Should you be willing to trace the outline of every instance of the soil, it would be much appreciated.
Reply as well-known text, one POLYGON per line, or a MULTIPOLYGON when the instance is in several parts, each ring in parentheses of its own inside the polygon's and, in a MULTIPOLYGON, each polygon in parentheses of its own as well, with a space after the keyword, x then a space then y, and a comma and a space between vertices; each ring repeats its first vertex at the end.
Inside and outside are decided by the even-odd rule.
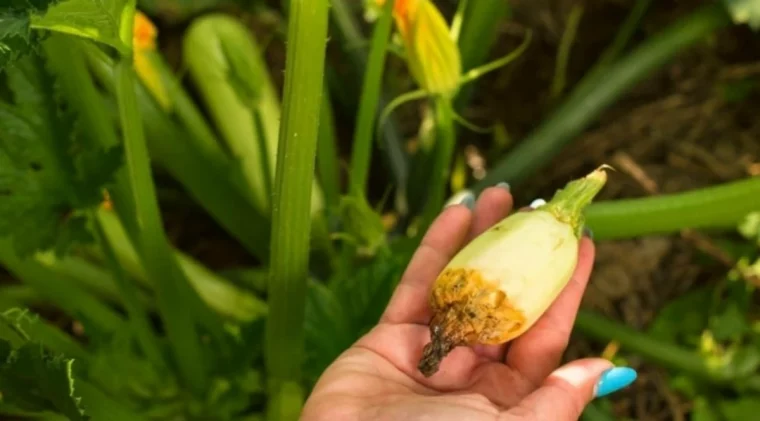
MULTIPOLYGON (((760 94, 750 91, 742 101, 728 102, 720 87, 760 75, 760 40, 744 27, 723 29, 706 41, 690 49, 631 90, 527 184, 514 192, 519 207, 538 197, 546 197, 569 179, 583 174, 602 163, 610 163, 618 169, 603 193, 605 199, 678 192, 760 174, 760 118, 760 94)), ((709 265, 695 259, 704 245, 682 234, 623 241, 598 241, 596 265, 583 305, 636 328, 645 328, 663 305, 694 286, 723 276, 727 268, 719 262, 709 265)), ((504 69, 481 80, 466 115, 477 122, 502 122, 512 139, 522 139, 549 114, 552 103, 548 100, 558 44, 564 28, 564 18, 576 0, 512 0, 515 16, 501 28, 501 37, 491 57, 503 56, 521 43, 525 27, 533 29, 534 41, 524 55, 504 69)), ((184 203, 178 189, 165 181, 163 204, 169 232, 174 242, 212 268, 217 269, 250 263, 246 253, 205 214, 184 203)), ((668 388, 666 371, 635 359, 631 360, 641 376, 632 387, 612 397, 617 416, 641 420, 687 420, 689 405, 668 388)), ((570 57, 567 78, 569 88, 581 78, 615 34, 633 2, 621 0, 588 0, 570 57)), ((653 2, 634 39, 633 45, 707 2, 694 0, 662 0, 653 2)), ((574 336, 567 353, 566 359, 599 354, 605 347, 574 336)), ((265 51, 279 85, 285 57, 280 43, 275 42, 265 51)), ((183 29, 177 27, 162 33, 162 47, 171 62, 177 63, 179 44, 176 37, 163 35, 183 29)), ((480 150, 489 137, 465 131, 460 141, 469 151, 480 150)), ((270 33, 276 22, 252 22, 258 35, 270 33)), ((338 120, 342 140, 349 139, 351 127, 338 120)), ((492 162, 485 160, 486 170, 492 162)))

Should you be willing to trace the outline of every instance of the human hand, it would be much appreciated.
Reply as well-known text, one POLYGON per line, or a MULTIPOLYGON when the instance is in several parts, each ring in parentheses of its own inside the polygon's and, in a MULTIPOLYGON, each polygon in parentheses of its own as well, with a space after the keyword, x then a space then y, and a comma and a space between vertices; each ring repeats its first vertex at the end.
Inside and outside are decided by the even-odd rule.
POLYGON ((507 188, 493 187, 483 191, 476 204, 470 196, 468 203, 448 207, 434 221, 409 264, 378 325, 335 360, 322 375, 305 404, 301 419, 305 421, 338 420, 417 420, 464 421, 497 420, 564 421, 577 420, 585 407, 593 398, 613 392, 632 383, 636 372, 627 368, 616 368, 607 360, 596 358, 577 360, 558 368, 567 345, 578 308, 592 269, 595 250, 591 239, 584 236, 580 241, 579 260, 571 280, 553 304, 526 333, 507 344, 496 346, 456 347, 443 361, 437 374, 427 378, 418 371, 417 364, 430 335, 428 325, 431 315, 428 303, 429 290, 438 275, 453 256, 470 240, 508 215, 512 207, 512 197, 507 188))

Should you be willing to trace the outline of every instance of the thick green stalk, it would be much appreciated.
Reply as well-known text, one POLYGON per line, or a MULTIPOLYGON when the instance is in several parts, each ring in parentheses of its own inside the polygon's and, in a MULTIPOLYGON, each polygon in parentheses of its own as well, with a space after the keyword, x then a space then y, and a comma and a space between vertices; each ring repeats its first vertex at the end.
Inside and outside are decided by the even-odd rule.
MULTIPOLYGON (((131 56, 125 54, 117 65, 117 95, 120 118, 126 153, 127 166, 133 191, 138 223, 136 237, 139 251, 146 265, 147 270, 156 285, 158 306, 175 360, 181 376, 192 390, 201 393, 207 386, 207 374, 199 337, 195 329, 195 317, 187 313, 185 303, 192 300, 192 291, 171 252, 169 242, 164 230, 151 173, 150 161, 143 131, 143 126, 135 92, 135 80, 131 56)), ((132 37, 132 21, 128 20, 122 24, 128 28, 122 28, 123 37, 122 42, 131 47, 132 37)))
POLYGON ((454 127, 454 115, 451 102, 444 98, 437 98, 435 102, 435 122, 436 140, 433 150, 433 161, 431 167, 431 174, 428 186, 428 194, 425 199, 421 224, 418 231, 420 234, 424 233, 435 218, 440 212, 445 200, 447 181, 456 144, 456 133, 454 127))
POLYGON ((660 364, 670 369, 677 370, 702 379, 714 382, 723 382, 730 379, 723 379, 709 368, 698 354, 684 349, 676 345, 652 338, 646 334, 632 329, 589 311, 581 310, 577 316, 575 327, 582 334, 601 341, 617 341, 626 350, 637 354, 656 364, 660 364))
POLYGON ((717 229, 734 228, 748 213, 760 210, 760 176, 745 179, 682 193, 593 203, 586 211, 586 223, 593 232, 596 239, 611 239, 630 238, 645 235, 675 233, 687 228, 696 229, 717 229))
POLYGON ((587 127, 609 106, 650 73, 663 65, 684 49, 698 42, 713 31, 730 24, 731 20, 721 4, 716 3, 702 8, 673 24, 661 33, 645 42, 626 57, 590 78, 584 78, 556 111, 514 149, 507 157, 496 164, 483 179, 473 185, 472 189, 476 194, 489 186, 505 180, 514 186, 528 179, 559 153, 565 145, 575 138, 587 127))
POLYGON ((366 187, 371 159, 371 151, 377 108, 382 86, 388 40, 392 29, 392 10, 396 0, 387 0, 383 8, 383 13, 374 27, 369 57, 365 72, 360 98, 360 102, 353 141, 350 176, 350 192, 355 195, 366 197, 366 187))
POLYGON ((298 387, 304 351, 304 334, 303 329, 309 261, 309 243, 311 227, 310 204, 321 109, 328 22, 328 0, 292 0, 289 6, 289 15, 283 114, 279 140, 275 185, 271 247, 269 298, 270 311, 267 319, 265 357, 267 370, 271 381, 270 419, 298 419, 300 410, 295 407, 302 398, 298 387))

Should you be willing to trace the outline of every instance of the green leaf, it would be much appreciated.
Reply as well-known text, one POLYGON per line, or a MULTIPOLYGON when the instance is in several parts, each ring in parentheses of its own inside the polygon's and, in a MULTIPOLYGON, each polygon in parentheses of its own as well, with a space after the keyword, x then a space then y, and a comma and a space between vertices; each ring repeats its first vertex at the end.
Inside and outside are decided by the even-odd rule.
POLYGON ((756 0, 722 0, 730 13, 734 23, 739 24, 748 24, 753 30, 757 31, 760 27, 760 1, 756 0))
POLYGON ((349 324, 349 317, 333 292, 322 284, 315 282, 310 282, 307 292, 307 299, 305 309, 305 323, 304 327, 306 350, 303 367, 305 377, 308 382, 314 383, 330 363, 351 344, 352 333, 349 324))
POLYGON ((106 151, 89 148, 75 125, 76 116, 68 110, 58 94, 54 78, 46 69, 43 59, 36 55, 29 55, 7 69, 8 84, 13 93, 13 102, 0 102, 0 206, 0 238, 11 237, 16 254, 23 258, 37 251, 54 250, 62 256, 73 243, 89 243, 93 239, 81 212, 97 205, 103 200, 103 190, 111 181, 122 160, 121 145, 106 151))
POLYGON ((128 48, 121 40, 120 34, 122 21, 126 19, 131 19, 133 11, 128 7, 129 1, 125 0, 64 0, 52 7, 45 14, 39 14, 32 17, 31 27, 37 29, 45 29, 80 36, 110 45, 123 52, 128 48))
POLYGON ((0 71, 34 49, 42 34, 30 31, 30 22, 32 14, 43 12, 60 0, 11 0, 0 6, 0 71))
POLYGON ((709 307, 712 292, 712 288, 701 288, 685 294, 673 300, 663 308, 650 326, 649 331, 654 337, 673 342, 677 342, 685 337, 692 338, 698 338, 702 331, 707 326, 708 320, 708 316, 704 309, 709 307))
POLYGON ((749 331, 750 327, 745 315, 737 304, 731 302, 723 312, 712 317, 710 321, 710 327, 713 333, 714 338, 718 341, 733 340, 739 340, 743 335, 749 331))
POLYGON ((3 401, 19 408, 32 411, 53 410, 63 413, 72 420, 85 420, 89 418, 84 415, 84 410, 81 406, 81 399, 77 394, 75 388, 76 383, 73 371, 74 360, 66 358, 59 354, 53 354, 38 344, 29 342, 17 349, 10 349, 10 345, 3 341, 0 347, 0 357, 3 361, 0 371, 0 389, 3 401))

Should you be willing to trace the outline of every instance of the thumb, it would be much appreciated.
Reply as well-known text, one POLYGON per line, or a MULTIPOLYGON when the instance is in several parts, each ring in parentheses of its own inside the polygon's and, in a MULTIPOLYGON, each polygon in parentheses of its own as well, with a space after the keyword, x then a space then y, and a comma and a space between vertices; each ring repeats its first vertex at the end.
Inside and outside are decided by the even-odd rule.
POLYGON ((636 371, 626 367, 614 367, 609 361, 597 358, 577 360, 560 367, 550 374, 539 388, 525 398, 516 406, 510 409, 507 413, 517 418, 532 420, 577 421, 588 403, 594 398, 603 396, 621 389, 631 384, 636 378, 636 371))

